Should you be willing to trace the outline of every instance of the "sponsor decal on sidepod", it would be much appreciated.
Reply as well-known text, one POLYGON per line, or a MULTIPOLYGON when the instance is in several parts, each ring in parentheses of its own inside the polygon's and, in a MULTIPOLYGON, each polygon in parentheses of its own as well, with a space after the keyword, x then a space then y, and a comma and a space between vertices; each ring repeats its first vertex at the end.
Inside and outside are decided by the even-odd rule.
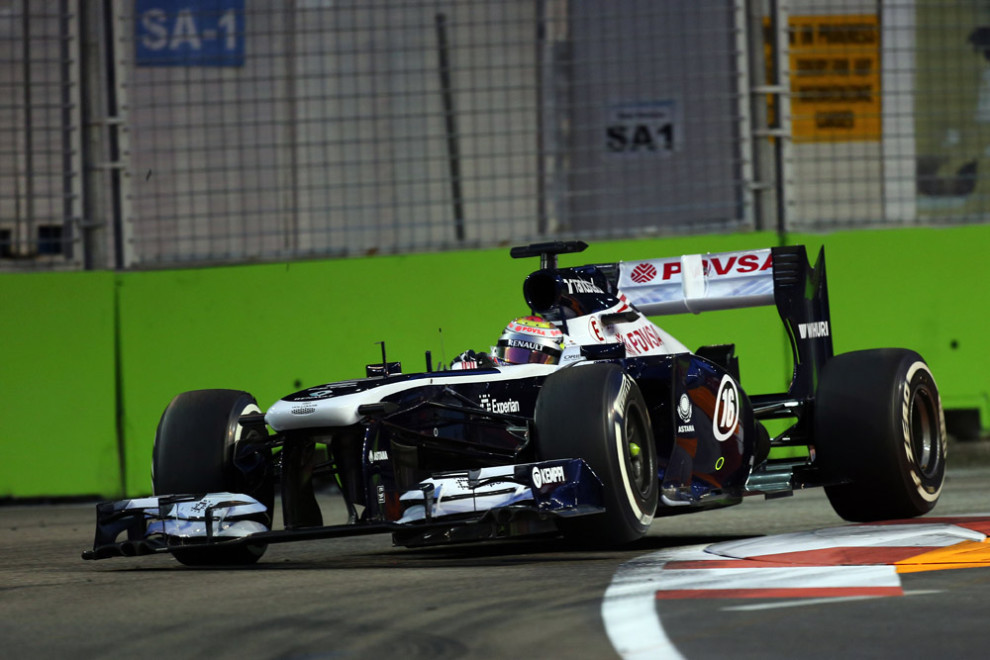
POLYGON ((739 394, 735 383, 730 376, 724 375, 720 384, 716 398, 714 414, 712 419, 714 436, 720 442, 724 442, 734 435, 739 423, 739 394))
POLYGON ((519 402, 515 400, 500 401, 491 397, 490 395, 485 394, 480 397, 479 403, 485 410, 489 412, 505 414, 508 413, 516 413, 520 411, 521 407, 519 402))
POLYGON ((679 400, 677 411, 679 417, 683 423, 677 427, 678 434, 694 433, 695 429, 694 425, 690 423, 693 412, 693 406, 687 394, 682 394, 679 400))

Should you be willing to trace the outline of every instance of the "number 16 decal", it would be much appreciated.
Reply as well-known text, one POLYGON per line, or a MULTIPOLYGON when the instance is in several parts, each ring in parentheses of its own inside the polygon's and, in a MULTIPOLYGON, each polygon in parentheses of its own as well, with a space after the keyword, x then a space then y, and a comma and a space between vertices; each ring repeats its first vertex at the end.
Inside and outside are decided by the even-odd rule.
POLYGON ((715 408, 713 416, 713 430, 716 440, 722 442, 727 440, 735 434, 739 421, 739 394, 735 383, 729 375, 724 375, 720 384, 716 398, 715 408))

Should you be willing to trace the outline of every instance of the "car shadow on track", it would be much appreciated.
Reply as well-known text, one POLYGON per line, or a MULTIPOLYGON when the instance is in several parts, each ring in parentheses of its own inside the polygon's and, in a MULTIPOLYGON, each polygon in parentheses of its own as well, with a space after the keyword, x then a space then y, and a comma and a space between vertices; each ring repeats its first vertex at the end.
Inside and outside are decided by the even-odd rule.
POLYGON ((512 540, 410 549, 383 545, 382 549, 368 550, 366 541, 360 548, 348 547, 348 543, 311 541, 294 544, 280 544, 286 551, 270 546, 268 553, 259 563, 249 566, 217 566, 185 567, 174 561, 164 561, 166 557, 144 558, 151 564, 114 566, 118 571, 153 572, 166 570, 229 571, 268 571, 394 569, 457 567, 465 568, 532 565, 549 563, 594 562, 621 562, 661 549, 744 539, 752 536, 726 535, 693 535, 688 536, 650 536, 635 542, 617 547, 578 546, 562 539, 512 540))
MULTIPOLYGON (((561 539, 513 540, 411 549, 388 546, 380 550, 356 549, 339 542, 307 542, 284 552, 269 548, 269 553, 256 565, 245 567, 196 567, 191 570, 237 570, 272 571, 382 569, 442 568, 447 567, 466 568, 520 566, 554 563, 621 562, 661 549, 744 539, 752 536, 724 535, 693 535, 689 536, 652 536, 618 547, 577 546, 561 539)), ((131 567, 132 570, 160 570, 160 568, 145 568, 131 567)))

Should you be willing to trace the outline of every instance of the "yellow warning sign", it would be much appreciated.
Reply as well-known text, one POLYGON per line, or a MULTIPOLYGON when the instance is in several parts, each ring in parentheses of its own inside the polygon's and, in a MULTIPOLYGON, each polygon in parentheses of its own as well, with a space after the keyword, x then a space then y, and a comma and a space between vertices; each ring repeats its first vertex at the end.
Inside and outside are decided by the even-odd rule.
MULTIPOLYGON (((880 41, 879 21, 876 14, 789 16, 789 58, 792 135, 795 142, 850 141, 880 140, 882 130, 881 107, 880 41)), ((765 46, 768 80, 772 80, 772 35, 769 28, 769 20, 765 20, 765 46)))

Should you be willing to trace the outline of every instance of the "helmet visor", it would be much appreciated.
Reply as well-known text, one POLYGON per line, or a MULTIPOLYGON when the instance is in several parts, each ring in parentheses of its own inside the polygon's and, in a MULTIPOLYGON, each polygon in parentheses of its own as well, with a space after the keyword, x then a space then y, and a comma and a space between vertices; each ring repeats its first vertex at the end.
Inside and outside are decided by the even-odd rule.
POLYGON ((544 346, 534 348, 510 345, 515 342, 499 341, 494 353, 502 360, 511 364, 524 364, 528 363, 549 364, 555 364, 560 360, 561 350, 544 346))

